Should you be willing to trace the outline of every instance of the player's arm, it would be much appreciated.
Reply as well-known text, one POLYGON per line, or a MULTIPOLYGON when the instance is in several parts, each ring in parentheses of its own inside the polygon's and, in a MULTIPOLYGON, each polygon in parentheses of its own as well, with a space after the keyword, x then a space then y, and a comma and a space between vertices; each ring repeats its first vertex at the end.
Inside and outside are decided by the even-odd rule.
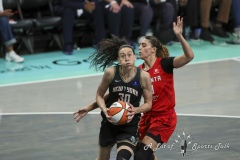
MULTIPOLYGON (((97 102, 95 102, 91 104, 86 107, 82 108, 77 111, 72 114, 74 114, 74 118, 76 121, 77 122, 78 122, 89 112, 98 108, 97 102)), ((108 98, 108 95, 110 94, 106 94, 105 96, 104 94, 104 101, 106 102, 108 98)))
POLYGON ((146 112, 150 110, 152 106, 152 95, 151 84, 151 80, 150 75, 146 72, 142 70, 141 73, 141 81, 143 90, 143 94, 144 102, 141 106, 137 107, 134 108, 135 115, 136 114, 146 112))
POLYGON ((192 50, 190 46, 187 41, 186 41, 182 35, 183 25, 183 19, 179 17, 177 17, 177 25, 174 21, 173 28, 174 32, 176 36, 180 42, 182 46, 182 48, 184 52, 185 53, 181 55, 176 57, 177 58, 174 58, 173 64, 174 68, 179 68, 185 65, 191 61, 194 57, 193 51, 192 50))
POLYGON ((110 118, 110 116, 108 116, 107 111, 106 105, 104 99, 104 95, 106 92, 113 77, 114 73, 114 67, 109 67, 111 68, 106 69, 102 78, 102 81, 101 81, 97 90, 96 96, 96 100, 97 104, 99 107, 103 112, 106 116, 108 118, 110 118))

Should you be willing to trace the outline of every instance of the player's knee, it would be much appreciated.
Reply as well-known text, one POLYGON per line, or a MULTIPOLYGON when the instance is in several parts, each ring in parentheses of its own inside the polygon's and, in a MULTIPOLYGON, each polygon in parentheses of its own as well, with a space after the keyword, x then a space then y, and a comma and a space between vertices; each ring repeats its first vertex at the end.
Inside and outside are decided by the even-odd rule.
POLYGON ((131 157, 132 153, 126 149, 121 149, 117 154, 117 156, 116 160, 129 160, 131 157))
POLYGON ((146 145, 142 143, 140 143, 136 151, 134 156, 134 160, 154 160, 154 157, 152 149, 150 147, 146 147, 146 145))

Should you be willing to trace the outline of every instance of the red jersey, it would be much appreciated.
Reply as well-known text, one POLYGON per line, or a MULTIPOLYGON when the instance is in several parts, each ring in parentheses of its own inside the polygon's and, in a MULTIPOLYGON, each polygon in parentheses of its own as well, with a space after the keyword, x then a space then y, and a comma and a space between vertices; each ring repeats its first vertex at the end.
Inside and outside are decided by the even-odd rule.
MULTIPOLYGON (((152 87, 152 93, 153 99, 152 104, 152 108, 149 112, 149 113, 153 112, 153 114, 162 113, 168 112, 169 111, 175 107, 175 96, 174 85, 173 74, 168 73, 163 70, 161 63, 162 58, 157 58, 154 64, 147 72, 150 74, 152 87)), ((144 64, 142 64, 138 67, 142 69, 143 65, 144 64)))

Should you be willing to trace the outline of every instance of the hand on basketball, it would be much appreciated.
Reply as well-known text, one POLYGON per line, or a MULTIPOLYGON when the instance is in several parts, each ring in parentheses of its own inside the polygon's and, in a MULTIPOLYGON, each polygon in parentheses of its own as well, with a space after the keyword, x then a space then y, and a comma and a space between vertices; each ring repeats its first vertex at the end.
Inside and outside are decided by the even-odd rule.
POLYGON ((128 103, 130 107, 126 110, 128 110, 127 116, 128 114, 128 119, 127 123, 131 122, 131 121, 136 113, 135 110, 134 106, 132 104, 128 103))
POLYGON ((87 108, 83 108, 73 113, 74 115, 74 119, 77 121, 75 122, 79 122, 88 112, 87 108))
MULTIPOLYGON (((107 119, 110 123, 115 124, 115 123, 111 118, 113 117, 109 115, 109 109, 107 107, 106 113, 104 113, 107 119)), ((104 111, 103 110, 103 112, 104 112, 104 111)))
POLYGON ((183 18, 179 18, 181 17, 179 15, 177 18, 177 23, 173 22, 173 30, 176 36, 181 35, 183 30, 183 18))

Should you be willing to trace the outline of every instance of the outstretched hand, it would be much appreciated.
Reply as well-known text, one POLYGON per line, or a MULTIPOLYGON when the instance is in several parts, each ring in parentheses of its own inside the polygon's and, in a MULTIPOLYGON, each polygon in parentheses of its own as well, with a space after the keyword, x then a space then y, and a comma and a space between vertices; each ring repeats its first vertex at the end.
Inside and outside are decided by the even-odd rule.
POLYGON ((83 108, 73 113, 74 115, 74 119, 77 121, 75 122, 79 122, 88 112, 89 111, 85 108, 83 108))
POLYGON ((179 18, 181 17, 179 15, 177 18, 177 23, 175 22, 173 22, 173 30, 176 36, 181 35, 183 31, 183 18, 179 18))

